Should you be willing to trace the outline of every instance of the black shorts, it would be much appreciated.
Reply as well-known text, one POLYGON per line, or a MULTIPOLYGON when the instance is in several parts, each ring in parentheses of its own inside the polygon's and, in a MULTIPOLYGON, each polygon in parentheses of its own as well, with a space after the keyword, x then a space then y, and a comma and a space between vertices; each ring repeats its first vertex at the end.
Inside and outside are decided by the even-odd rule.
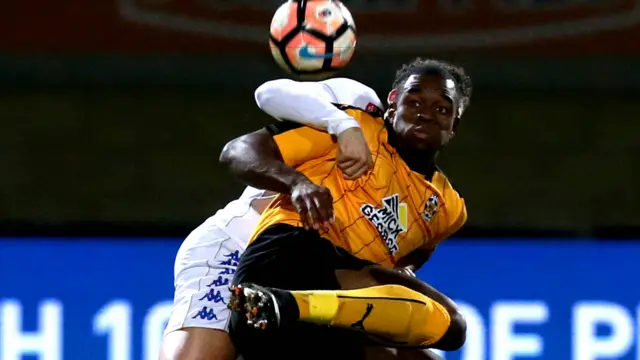
MULTIPOLYGON (((276 224, 264 230, 246 250, 240 260, 233 282, 237 284, 245 282, 250 282, 263 286, 291 290, 340 290, 335 274, 336 269, 359 270, 374 263, 359 259, 341 248, 337 247, 314 231, 283 224, 276 224)), ((300 322, 292 326, 266 331, 250 329, 241 315, 234 313, 231 320, 230 333, 238 350, 245 360, 272 358, 277 359, 314 359, 331 360, 344 359, 354 360, 363 359, 362 347, 365 342, 364 336, 348 329, 340 329, 300 322)))

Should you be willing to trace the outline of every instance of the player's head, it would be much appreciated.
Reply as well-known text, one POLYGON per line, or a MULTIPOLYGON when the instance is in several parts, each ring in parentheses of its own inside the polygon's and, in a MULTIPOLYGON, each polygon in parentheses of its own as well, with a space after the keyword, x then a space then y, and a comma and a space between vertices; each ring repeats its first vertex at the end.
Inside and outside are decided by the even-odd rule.
POLYGON ((418 58, 413 61, 404 65, 398 71, 388 98, 389 107, 386 116, 398 138, 399 144, 403 147, 419 150, 436 150, 446 145, 454 135, 461 116, 468 107, 472 90, 471 78, 461 68, 440 60, 418 58))

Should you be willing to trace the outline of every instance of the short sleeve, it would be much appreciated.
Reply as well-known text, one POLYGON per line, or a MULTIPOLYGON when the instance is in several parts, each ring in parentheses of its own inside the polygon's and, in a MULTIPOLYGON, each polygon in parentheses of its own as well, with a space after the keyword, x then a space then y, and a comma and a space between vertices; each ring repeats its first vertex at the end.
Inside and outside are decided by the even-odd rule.
POLYGON ((454 209, 453 213, 455 214, 455 217, 451 217, 448 226, 447 237, 452 235, 462 228, 462 226, 466 223, 467 219, 467 211, 465 202, 463 198, 457 197, 457 200, 454 209))
POLYGON ((448 183, 444 190, 444 196, 446 200, 445 215, 445 220, 444 229, 436 238, 432 243, 435 245, 443 241, 460 230, 467 220, 467 211, 465 201, 451 185, 448 183))
POLYGON ((266 129, 272 136, 278 147, 286 164, 296 167, 308 161, 317 159, 329 153, 335 146, 335 142, 331 135, 290 121, 283 121, 267 126, 266 129))
POLYGON ((431 243, 435 245, 443 241, 457 232, 462 228, 467 221, 467 207, 464 200, 460 195, 453 187, 445 175, 438 171, 434 177, 435 184, 443 184, 438 187, 444 199, 445 203, 441 217, 437 234, 431 243))

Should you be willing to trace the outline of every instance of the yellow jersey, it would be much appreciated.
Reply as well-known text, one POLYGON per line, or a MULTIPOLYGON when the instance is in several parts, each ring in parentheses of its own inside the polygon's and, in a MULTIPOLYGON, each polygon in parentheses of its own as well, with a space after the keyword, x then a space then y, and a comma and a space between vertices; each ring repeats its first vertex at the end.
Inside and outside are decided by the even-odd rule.
MULTIPOLYGON (((397 260, 419 248, 432 249, 440 242, 458 230, 465 222, 467 218, 465 203, 444 175, 437 170, 430 181, 421 174, 412 171, 388 142, 388 133, 383 119, 376 114, 344 106, 343 110, 359 122, 374 159, 373 169, 367 174, 356 180, 346 180, 337 166, 335 159, 338 148, 335 138, 328 134, 311 128, 282 123, 270 128, 285 162, 304 174, 315 183, 327 187, 333 196, 335 221, 328 231, 321 231, 320 235, 336 245, 345 249, 355 256, 388 267, 394 267, 397 260)), ((250 241, 269 226, 279 223, 302 226, 299 216, 288 195, 278 195, 263 213, 250 241)))

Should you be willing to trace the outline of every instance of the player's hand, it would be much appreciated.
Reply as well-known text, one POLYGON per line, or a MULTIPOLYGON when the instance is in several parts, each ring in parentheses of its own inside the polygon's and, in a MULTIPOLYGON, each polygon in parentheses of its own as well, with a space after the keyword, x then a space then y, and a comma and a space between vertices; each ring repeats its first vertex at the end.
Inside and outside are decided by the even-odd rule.
POLYGON ((291 190, 291 199, 299 214, 302 222, 305 229, 314 229, 318 230, 322 228, 328 228, 334 220, 333 205, 333 198, 328 188, 316 184, 305 178, 294 185, 291 190))
POLYGON ((357 127, 353 127, 345 130, 338 134, 337 139, 339 146, 338 153, 336 159, 338 167, 342 170, 345 178, 351 180, 356 179, 365 174, 373 168, 373 161, 371 152, 363 135, 361 128, 357 127))

